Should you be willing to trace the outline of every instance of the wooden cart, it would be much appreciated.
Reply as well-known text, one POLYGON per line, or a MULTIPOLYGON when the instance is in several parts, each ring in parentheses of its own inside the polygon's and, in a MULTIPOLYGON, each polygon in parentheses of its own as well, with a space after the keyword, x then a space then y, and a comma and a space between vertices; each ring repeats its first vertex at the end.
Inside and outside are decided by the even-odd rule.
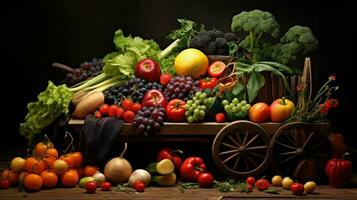
MULTIPOLYGON (((244 120, 239 120, 229 123, 217 123, 211 122, 195 124, 181 123, 165 123, 161 130, 157 135, 150 137, 151 140, 168 141, 195 141, 193 140, 213 141, 212 146, 212 154, 214 162, 219 169, 229 175, 236 177, 252 176, 257 175, 267 168, 268 166, 272 166, 279 174, 292 175, 301 180, 307 179, 312 180, 317 179, 321 174, 323 167, 329 156, 330 148, 327 136, 330 129, 329 124, 312 124, 295 122, 286 124, 276 123, 263 123, 259 124, 244 120)), ((125 123, 120 136, 129 139, 139 139, 133 126, 125 123)), ((70 120, 69 125, 75 128, 80 129, 83 125, 84 120, 70 120)))

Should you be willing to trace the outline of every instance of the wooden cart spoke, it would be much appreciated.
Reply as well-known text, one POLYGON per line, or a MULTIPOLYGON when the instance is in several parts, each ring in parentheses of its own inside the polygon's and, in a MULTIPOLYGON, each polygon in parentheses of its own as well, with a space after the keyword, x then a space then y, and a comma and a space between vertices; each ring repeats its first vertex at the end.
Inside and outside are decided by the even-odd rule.
POLYGON ((238 130, 236 128, 234 132, 235 133, 237 140, 239 143, 239 144, 243 144, 241 138, 240 139, 240 134, 238 130))
POLYGON ((225 163, 224 164, 235 157, 239 156, 240 152, 236 152, 236 153, 230 156, 221 162, 225 163))
POLYGON ((296 154, 296 151, 289 151, 291 152, 279 153, 277 154, 280 156, 284 156, 294 154, 296 154))
POLYGON ((266 146, 257 146, 253 147, 250 147, 246 148, 247 151, 252 150, 265 149, 268 147, 266 146))
POLYGON ((236 146, 234 146, 225 142, 220 143, 224 146, 229 148, 238 150, 238 147, 236 146))
POLYGON ((223 155, 235 153, 239 151, 238 149, 234 149, 232 150, 231 150, 220 152, 221 157, 223 155))
POLYGON ((286 138, 287 141, 292 145, 294 145, 294 147, 298 147, 297 144, 292 137, 294 137, 292 135, 288 134, 286 134, 284 138, 286 138))
POLYGON ((247 158, 246 160, 244 156, 243 161, 244 159, 244 165, 247 172, 250 168, 249 167, 249 163, 248 165, 247 158))
POLYGON ((254 165, 254 167, 257 167, 259 165, 255 162, 257 161, 253 161, 255 160, 253 159, 248 155, 246 155, 245 158, 248 158, 246 159, 254 165))
POLYGON ((296 157, 298 155, 296 154, 292 155, 294 156, 289 157, 286 159, 278 163, 281 164, 282 164, 296 157))
POLYGON ((313 146, 309 147, 309 149, 315 149, 324 145, 324 143, 322 142, 313 146))
POLYGON ((249 145, 245 145, 249 134, 249 130, 248 128, 245 134, 245 136, 243 142, 243 147, 244 145, 247 146, 249 145))
POLYGON ((248 153, 251 155, 261 158, 265 158, 265 155, 263 155, 253 152, 249 151, 248 153))
POLYGON ((247 147, 259 137, 259 134, 256 134, 252 139, 251 138, 249 142, 246 142, 248 143, 244 146, 247 147))
POLYGON ((237 142, 237 141, 233 139, 231 135, 228 135, 229 140, 230 140, 238 147, 242 145, 237 142))
POLYGON ((238 163, 241 157, 239 156, 236 160, 233 167, 233 170, 236 170, 237 169, 238 163))
POLYGON ((298 148, 290 146, 281 142, 278 142, 276 143, 287 148, 296 150, 298 148))
POLYGON ((313 131, 313 133, 312 131, 306 140, 305 140, 303 145, 302 146, 302 147, 304 150, 306 146, 310 141, 312 137, 315 133, 315 131, 313 131))

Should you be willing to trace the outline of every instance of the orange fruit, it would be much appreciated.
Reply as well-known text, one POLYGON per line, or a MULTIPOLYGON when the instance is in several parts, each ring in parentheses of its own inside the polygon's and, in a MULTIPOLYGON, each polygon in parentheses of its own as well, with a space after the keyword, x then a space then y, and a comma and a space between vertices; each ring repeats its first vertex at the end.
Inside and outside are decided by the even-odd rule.
POLYGON ((84 170, 84 175, 85 177, 89 176, 93 176, 95 172, 99 171, 99 168, 96 166, 91 166, 89 165, 85 167, 84 170))
POLYGON ((78 171, 76 169, 72 169, 68 171, 61 177, 61 180, 62 186, 67 187, 75 187, 77 184, 79 180, 79 178, 78 171))
POLYGON ((17 157, 15 158, 11 161, 10 166, 11 170, 15 172, 21 172, 23 170, 25 162, 25 159, 24 159, 20 157, 17 157))
POLYGON ((50 148, 48 149, 47 150, 45 156, 46 157, 51 157, 57 159, 58 159, 58 151, 54 148, 50 148))
POLYGON ((15 172, 7 169, 3 171, 1 175, 1 180, 8 180, 10 183, 10 185, 14 185, 18 183, 18 173, 15 172))
POLYGON ((40 156, 46 153, 46 152, 48 148, 48 147, 45 143, 41 142, 40 142, 38 143, 37 143, 34 149, 34 152, 33 153, 38 156, 40 156))
POLYGON ((174 67, 178 75, 190 76, 194 78, 198 78, 199 76, 204 75, 207 71, 209 65, 209 61, 207 57, 204 53, 197 49, 191 48, 183 50, 179 53, 175 59, 174 63, 174 67))
POLYGON ((41 176, 41 177, 43 181, 43 185, 48 188, 52 188, 56 186, 58 181, 58 179, 57 175, 53 172, 47 171, 43 171, 40 176, 41 176))
POLYGON ((82 156, 81 152, 72 152, 74 153, 70 153, 69 156, 73 158, 74 162, 73 167, 75 168, 79 168, 81 165, 83 161, 83 154, 82 156))
POLYGON ((45 161, 41 160, 38 160, 33 157, 28 157, 25 162, 24 166, 24 170, 31 173, 40 174, 46 169, 46 165, 45 161))
POLYGON ((67 170, 68 169, 68 165, 67 162, 66 162, 63 160, 59 159, 57 160, 53 163, 52 168, 53 172, 54 172, 59 175, 60 175, 64 174, 67 170))
POLYGON ((41 188, 43 184, 42 177, 36 174, 29 174, 25 176, 24 179, 23 183, 25 188, 26 189, 30 191, 39 191, 41 188))
POLYGON ((68 164, 68 168, 73 168, 74 164, 74 160, 73 157, 72 157, 67 154, 66 155, 62 155, 59 159, 63 160, 68 164))
POLYGON ((31 174, 28 172, 24 171, 20 173, 18 177, 18 182, 21 184, 23 184, 24 178, 26 175, 31 174))

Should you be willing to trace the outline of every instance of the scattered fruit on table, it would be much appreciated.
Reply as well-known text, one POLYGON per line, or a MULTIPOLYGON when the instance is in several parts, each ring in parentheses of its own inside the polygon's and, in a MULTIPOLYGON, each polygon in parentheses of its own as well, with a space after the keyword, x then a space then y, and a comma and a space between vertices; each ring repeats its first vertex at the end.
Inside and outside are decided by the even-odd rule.
POLYGON ((176 56, 174 64, 174 67, 178 75, 190 76, 193 78, 197 78, 202 75, 204 75, 207 71, 208 66, 209 62, 207 57, 204 53, 197 49, 191 48, 182 51, 176 56))
POLYGON ((105 165, 104 173, 107 180, 113 183, 126 183, 128 180, 132 172, 132 168, 131 165, 123 156, 127 148, 127 143, 125 143, 125 146, 123 151, 119 157, 113 158, 105 165))
POLYGON ((206 171, 206 166, 202 158, 198 157, 190 157, 186 159, 181 166, 180 171, 180 175, 182 180, 187 181, 193 182, 197 182, 197 179, 200 173, 206 171))
POLYGON ((264 178, 260 178, 262 179, 258 179, 255 183, 256 188, 261 191, 267 190, 270 186, 269 181, 264 178))
POLYGON ((244 191, 251 192, 253 191, 253 185, 249 184, 246 184, 244 187, 244 191))
POLYGON ((197 181, 200 186, 201 187, 205 188, 209 188, 213 186, 214 180, 214 179, 211 173, 205 172, 201 173, 200 173, 197 178, 197 181))
POLYGON ((0 179, 3 180, 8 180, 10 183, 10 185, 16 185, 18 182, 18 173, 10 170, 9 169, 5 169, 1 174, 1 175, 0 179))
POLYGON ((86 176, 88 177, 84 177, 80 179, 79 183, 79 187, 84 188, 85 188, 87 183, 90 182, 95 182, 94 178, 90 176, 86 176))
POLYGON ((200 84, 198 80, 194 80, 192 77, 188 76, 174 76, 166 86, 164 93, 165 97, 169 100, 176 99, 180 99, 186 101, 191 98, 192 98, 192 93, 195 93, 202 90, 199 86, 199 84, 200 84))
POLYGON ((175 166, 176 167, 174 168, 179 170, 182 163, 182 158, 177 154, 182 154, 184 153, 180 150, 173 150, 169 148, 163 148, 157 153, 156 157, 156 161, 160 161, 164 159, 170 159, 174 164, 175 166))
POLYGON ((160 80, 161 73, 161 69, 158 63, 152 59, 148 58, 147 58, 140 61, 136 64, 135 71, 135 76, 139 78, 143 79, 150 82, 159 82, 160 80))
POLYGON ((272 185, 277 186, 281 186, 282 184, 282 182, 283 178, 281 176, 277 175, 276 175, 272 178, 271 183, 272 181, 272 185))
POLYGON ((208 72, 209 76, 218 78, 223 76, 225 72, 226 68, 226 64, 221 61, 216 61, 212 63, 211 63, 208 68, 208 72))
POLYGON ((225 122, 226 118, 226 117, 224 113, 217 113, 215 116, 215 118, 216 122, 221 123, 225 122))
POLYGON ((246 183, 251 185, 255 185, 255 178, 251 176, 246 178, 246 183))
POLYGON ((175 166, 172 160, 168 159, 164 159, 162 160, 154 163, 150 163, 147 168, 147 170, 150 174, 154 174, 167 175, 173 173, 175 169, 175 166))
POLYGON ((9 181, 7 180, 0 180, 0 189, 8 189, 10 186, 11 185, 9 181))
POLYGON ((284 97, 279 99, 278 99, 273 102, 270 107, 270 113, 271 113, 270 117, 273 123, 274 122, 282 122, 288 119, 295 109, 295 104, 291 101, 289 100, 284 97))
POLYGON ((149 172, 143 169, 136 169, 130 176, 128 182, 129 185, 132 186, 138 181, 141 181, 146 186, 148 186, 150 184, 151 180, 151 176, 149 172))
POLYGON ((286 189, 290 190, 291 185, 295 182, 289 177, 284 177, 282 181, 282 185, 284 189, 286 189))
POLYGON ((85 186, 87 193, 95 193, 97 189, 97 186, 96 182, 92 181, 89 181, 85 186))
POLYGON ((290 190, 291 190, 294 195, 302 195, 304 192, 304 185, 300 183, 293 183, 291 186, 290 190))
POLYGON ((255 104, 250 108, 249 113, 249 119, 254 122, 259 123, 266 122, 270 117, 270 106, 265 103, 261 102, 255 104))
POLYGON ((166 115, 169 121, 174 122, 183 122, 185 119, 185 113, 186 111, 184 107, 186 104, 183 100, 179 99, 172 99, 168 104, 166 107, 166 115))
POLYGON ((106 178, 104 174, 99 171, 98 171, 91 177, 93 177, 95 182, 96 182, 99 187, 100 187, 102 183, 106 181, 106 178))
POLYGON ((342 158, 343 159, 338 159, 334 158, 328 161, 325 167, 325 171, 327 176, 328 177, 330 186, 337 188, 345 187, 349 184, 349 180, 351 176, 352 172, 352 162, 348 160, 344 159, 344 157, 349 153, 345 153, 342 158))
POLYGON ((136 181, 133 185, 133 186, 137 193, 138 192, 144 192, 145 186, 145 184, 141 181, 136 181))
POLYGON ((105 181, 105 182, 102 183, 101 187, 102 191, 110 191, 112 186, 110 182, 105 181))
POLYGON ((313 181, 309 181, 304 184, 304 189, 306 193, 313 193, 317 188, 317 184, 313 181))

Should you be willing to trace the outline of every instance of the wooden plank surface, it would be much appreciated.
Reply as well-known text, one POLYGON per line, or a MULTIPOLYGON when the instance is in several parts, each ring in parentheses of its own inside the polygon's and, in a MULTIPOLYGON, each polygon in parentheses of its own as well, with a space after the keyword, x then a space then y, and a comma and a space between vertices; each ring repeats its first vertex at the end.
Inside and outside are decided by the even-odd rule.
POLYGON ((320 186, 316 193, 299 196, 292 195, 290 191, 279 188, 273 188, 276 189, 281 190, 280 194, 270 194, 258 191, 256 189, 251 193, 247 194, 238 192, 222 193, 215 189, 188 189, 184 190, 184 193, 180 192, 179 187, 175 187, 147 187, 143 193, 129 193, 114 191, 106 192, 99 190, 94 194, 87 194, 83 188, 60 188, 45 190, 33 193, 19 192, 17 188, 12 188, 5 190, 0 190, 0 200, 17 199, 59 200, 66 199, 79 200, 110 199, 126 200, 137 199, 146 200, 150 199, 154 200, 159 199, 167 199, 171 200, 175 199, 190 200, 217 200, 221 199, 225 200, 242 198, 257 199, 329 199, 357 199, 357 188, 341 189, 330 188, 329 186, 320 186))

